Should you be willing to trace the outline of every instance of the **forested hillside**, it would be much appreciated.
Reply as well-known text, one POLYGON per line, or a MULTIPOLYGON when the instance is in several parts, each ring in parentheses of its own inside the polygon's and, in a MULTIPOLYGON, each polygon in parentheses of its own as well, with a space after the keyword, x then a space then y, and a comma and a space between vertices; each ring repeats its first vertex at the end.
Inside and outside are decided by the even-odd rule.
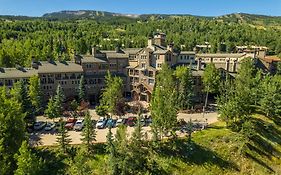
MULTIPOLYGON (((212 45, 211 52, 232 52, 235 45, 263 45, 269 47, 272 54, 281 54, 281 31, 277 26, 281 24, 276 21, 274 26, 263 23, 257 26, 246 22, 238 23, 234 20, 224 20, 227 18, 215 18, 169 15, 150 15, 130 16, 106 14, 100 14, 98 18, 92 18, 62 19, 49 18, 45 16, 41 18, 15 17, 0 16, 0 67, 13 67, 16 65, 29 66, 32 59, 39 60, 46 60, 49 58, 57 59, 59 56, 66 60, 70 60, 74 52, 82 54, 89 53, 92 46, 97 46, 103 49, 113 49, 118 45, 125 47, 144 47, 147 41, 147 37, 159 30, 166 33, 168 42, 174 42, 176 47, 183 50, 192 50, 196 44, 202 44, 207 41, 212 45)), ((263 18, 265 22, 268 19, 263 18)))

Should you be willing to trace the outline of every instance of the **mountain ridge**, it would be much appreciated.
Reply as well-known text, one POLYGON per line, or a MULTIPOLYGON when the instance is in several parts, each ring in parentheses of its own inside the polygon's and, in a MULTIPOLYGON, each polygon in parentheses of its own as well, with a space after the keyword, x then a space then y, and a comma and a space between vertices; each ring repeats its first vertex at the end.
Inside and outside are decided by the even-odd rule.
POLYGON ((201 19, 205 19, 222 21, 227 22, 244 23, 256 25, 271 26, 281 26, 281 16, 273 16, 256 14, 242 13, 234 13, 217 16, 201 16, 189 14, 141 14, 119 13, 105 11, 91 10, 62 10, 64 11, 53 12, 44 14, 39 17, 20 16, 4 15, 0 15, 0 19, 19 20, 37 19, 56 20, 74 20, 93 19, 99 21, 106 21, 114 19, 118 20, 120 19, 124 21, 128 21, 145 20, 151 19, 158 20, 173 17, 193 17, 201 19))

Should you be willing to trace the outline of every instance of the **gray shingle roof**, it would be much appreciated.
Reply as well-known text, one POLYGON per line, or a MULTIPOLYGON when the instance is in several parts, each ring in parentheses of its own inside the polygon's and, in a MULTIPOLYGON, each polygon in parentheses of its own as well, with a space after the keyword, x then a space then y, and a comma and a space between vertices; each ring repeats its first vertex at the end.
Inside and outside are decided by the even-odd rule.
POLYGON ((106 61, 102 59, 94 57, 95 56, 89 55, 82 55, 82 62, 85 63, 106 63, 106 61))
POLYGON ((103 50, 99 52, 105 53, 107 58, 129 58, 129 55, 125 53, 113 51, 103 50))
POLYGON ((38 73, 39 72, 35 69, 24 68, 20 70, 15 68, 1 68, 0 74, 0 78, 6 79, 7 78, 28 78, 34 75, 37 75, 38 73))
POLYGON ((63 63, 58 61, 53 61, 52 63, 48 62, 40 62, 38 70, 39 75, 41 73, 64 73, 79 72, 83 72, 82 66, 73 62, 67 62, 63 63))
POLYGON ((246 55, 245 53, 237 53, 239 54, 235 53, 219 53, 215 54, 198 54, 195 56, 200 57, 207 57, 222 58, 240 58, 246 55))
POLYGON ((180 54, 195 54, 195 52, 193 51, 181 51, 180 54))
POLYGON ((142 48, 126 48, 122 49, 126 54, 135 54, 142 50, 142 48))
POLYGON ((157 50, 153 53, 156 54, 165 54, 169 51, 167 50, 157 50))

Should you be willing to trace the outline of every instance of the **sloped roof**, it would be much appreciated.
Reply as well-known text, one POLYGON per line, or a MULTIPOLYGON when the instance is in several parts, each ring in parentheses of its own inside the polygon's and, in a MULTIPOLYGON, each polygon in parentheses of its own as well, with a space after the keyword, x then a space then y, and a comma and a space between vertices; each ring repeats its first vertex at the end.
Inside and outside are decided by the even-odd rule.
POLYGON ((47 62, 40 62, 38 69, 38 73, 64 73, 79 72, 83 72, 82 66, 73 62, 61 62, 57 61, 49 62, 45 61, 47 62))
POLYGON ((39 72, 35 69, 25 68, 20 69, 12 68, 1 68, 0 73, 0 78, 6 79, 7 78, 28 78, 34 75, 37 75, 38 73, 39 72))
POLYGON ((82 62, 85 63, 106 63, 106 61, 100 58, 97 58, 92 55, 83 55, 82 58, 82 62))
POLYGON ((157 50, 153 53, 156 54, 165 54, 169 51, 167 50, 157 50))
POLYGON ((124 48, 123 50, 122 48, 123 52, 125 52, 127 54, 135 54, 142 50, 142 48, 124 48))
POLYGON ((198 54, 195 56, 200 57, 206 57, 221 58, 240 58, 246 55, 245 53, 218 53, 212 54, 206 53, 208 54, 198 54))
POLYGON ((126 53, 122 52, 122 49, 121 52, 111 51, 106 50, 102 50, 101 52, 106 54, 106 57, 109 58, 127 58, 130 56, 126 53))
POLYGON ((194 51, 182 51, 178 54, 190 54, 188 55, 192 54, 196 54, 195 53, 194 51))

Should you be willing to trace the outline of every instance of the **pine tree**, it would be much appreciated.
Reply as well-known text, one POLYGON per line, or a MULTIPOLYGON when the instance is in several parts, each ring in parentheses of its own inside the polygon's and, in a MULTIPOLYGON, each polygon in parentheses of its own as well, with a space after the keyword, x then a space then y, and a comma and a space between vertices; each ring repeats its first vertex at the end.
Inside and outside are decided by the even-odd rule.
POLYGON ((85 101, 86 96, 85 92, 86 93, 85 83, 84 76, 81 76, 79 83, 79 89, 77 90, 79 90, 78 94, 79 102, 84 101, 85 101))
POLYGON ((30 98, 28 94, 27 87, 24 81, 23 80, 19 80, 21 81, 16 82, 13 87, 11 91, 11 95, 21 104, 23 112, 27 113, 26 114, 26 119, 25 117, 26 122, 33 122, 34 120, 34 116, 33 109, 31 104, 30 98))
POLYGON ((17 160, 17 168, 14 174, 17 175, 35 175, 40 174, 40 171, 42 164, 40 159, 34 155, 28 147, 28 145, 26 141, 23 141, 23 142, 20 148, 19 149, 19 153, 15 155, 15 159, 17 160))
POLYGON ((64 93, 63 90, 60 85, 58 85, 56 90, 56 94, 54 98, 55 102, 55 106, 57 107, 56 112, 58 115, 62 115, 63 109, 63 103, 65 99, 64 93))
POLYGON ((31 102, 33 106, 37 111, 41 109, 42 101, 42 96, 40 84, 40 80, 38 76, 32 76, 31 78, 30 76, 29 83, 29 94, 31 102))
POLYGON ((117 152, 114 142, 113 138, 113 134, 111 130, 111 126, 109 129, 109 131, 106 137, 107 138, 106 149, 107 153, 109 154, 108 158, 108 162, 107 160, 109 167, 109 174, 113 175, 117 175, 119 174, 118 165, 117 152))
POLYGON ((58 135, 57 140, 58 145, 59 143, 60 149, 64 152, 62 153, 67 153, 67 149, 70 142, 71 142, 71 138, 70 140, 69 135, 67 129, 65 127, 65 121, 64 123, 61 119, 60 123, 58 135))
POLYGON ((87 151, 88 152, 92 152, 93 150, 93 141, 96 141, 96 133, 95 129, 91 120, 91 117, 88 111, 84 119, 84 127, 82 131, 82 138, 83 144, 85 144, 87 151))
POLYGON ((46 116, 51 119, 55 119, 55 118, 59 117, 58 111, 58 107, 55 102, 55 100, 52 96, 49 100, 47 107, 47 108, 44 113, 45 113, 46 116))

